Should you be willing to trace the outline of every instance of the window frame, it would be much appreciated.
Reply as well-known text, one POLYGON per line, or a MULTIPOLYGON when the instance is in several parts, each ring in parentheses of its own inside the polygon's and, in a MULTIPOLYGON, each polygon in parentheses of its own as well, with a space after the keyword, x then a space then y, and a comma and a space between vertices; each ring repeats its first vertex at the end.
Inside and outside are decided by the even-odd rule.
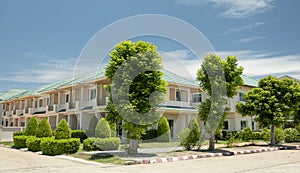
POLYGON ((202 93, 192 93, 191 95, 191 99, 192 103, 202 103, 202 93), (193 96, 195 95, 200 95, 200 101, 198 102, 199 101, 195 102, 194 101, 193 96))

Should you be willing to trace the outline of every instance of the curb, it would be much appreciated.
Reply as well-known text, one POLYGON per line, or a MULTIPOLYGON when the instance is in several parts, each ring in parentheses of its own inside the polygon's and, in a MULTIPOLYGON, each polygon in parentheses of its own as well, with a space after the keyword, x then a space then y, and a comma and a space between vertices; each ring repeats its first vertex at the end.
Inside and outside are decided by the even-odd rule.
POLYGON ((161 163, 174 162, 179 161, 196 159, 205 158, 219 157, 226 156, 241 155, 246 154, 250 154, 266 152, 270 152, 282 150, 296 149, 300 149, 300 146, 287 146, 283 147, 276 147, 270 148, 258 149, 239 151, 230 152, 220 153, 209 153, 197 155, 180 156, 176 157, 158 158, 154 158, 139 160, 135 160, 131 162, 128 162, 127 165, 140 164, 148 164, 161 163))

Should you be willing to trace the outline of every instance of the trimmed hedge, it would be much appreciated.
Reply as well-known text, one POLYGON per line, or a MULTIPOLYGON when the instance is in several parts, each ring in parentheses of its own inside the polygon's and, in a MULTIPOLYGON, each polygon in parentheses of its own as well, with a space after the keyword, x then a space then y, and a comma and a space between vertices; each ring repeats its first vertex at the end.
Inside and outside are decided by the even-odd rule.
POLYGON ((14 143, 15 148, 19 149, 22 148, 26 148, 27 146, 26 145, 26 141, 28 137, 29 136, 15 136, 13 137, 14 143))
POLYGON ((13 132, 13 137, 16 136, 25 136, 26 135, 25 131, 16 131, 18 132, 13 132))
POLYGON ((157 141, 160 142, 170 142, 170 137, 171 139, 170 133, 170 129, 168 121, 166 117, 162 117, 158 124, 158 136, 157 141))
POLYGON ((42 140, 42 138, 38 138, 33 136, 29 136, 26 141, 26 145, 29 151, 34 151, 32 152, 41 151, 41 149, 40 144, 42 140))
POLYGON ((52 132, 50 124, 47 119, 43 118, 38 125, 36 132, 36 137, 40 138, 45 137, 50 137, 52 136, 52 132))
POLYGON ((55 130, 55 139, 67 139, 71 138, 71 131, 70 127, 68 123, 65 119, 62 119, 59 123, 56 129, 55 130))
POLYGON ((36 117, 32 117, 32 119, 31 117, 27 125, 25 132, 27 136, 34 136, 36 135, 36 131, 39 123, 36 117))
POLYGON ((84 130, 71 130, 71 138, 80 138, 80 142, 83 143, 84 140, 88 138, 84 130))
POLYGON ((95 130, 95 137, 100 138, 110 138, 111 136, 111 131, 110 126, 108 122, 105 118, 101 118, 98 122, 95 130))
POLYGON ((83 145, 83 149, 87 151, 96 151, 100 150, 101 151, 114 150, 118 150, 120 143, 120 138, 114 137, 112 138, 89 138, 84 140, 83 145))
POLYGON ((43 154, 46 155, 51 155, 51 156, 55 155, 59 155, 64 153, 69 154, 76 153, 79 149, 80 143, 80 139, 76 138, 64 139, 56 140, 52 138, 44 138, 41 142, 41 149, 43 154))

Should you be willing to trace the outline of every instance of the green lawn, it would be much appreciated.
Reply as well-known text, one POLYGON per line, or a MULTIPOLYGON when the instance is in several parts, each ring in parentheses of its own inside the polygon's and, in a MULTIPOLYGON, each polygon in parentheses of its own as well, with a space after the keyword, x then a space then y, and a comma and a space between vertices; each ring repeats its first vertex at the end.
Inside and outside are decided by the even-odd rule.
POLYGON ((124 165, 125 163, 125 161, 121 159, 117 156, 115 156, 107 154, 92 154, 94 155, 89 154, 85 154, 81 152, 78 152, 74 154, 69 155, 76 158, 86 159, 85 160, 98 162, 101 163, 109 163, 119 165, 124 165))
MULTIPOLYGON (((148 143, 139 143, 139 148, 166 148, 177 147, 179 146, 179 142, 150 142, 148 143)), ((123 148, 128 148, 128 144, 121 144, 120 148, 122 149, 123 148)))
POLYGON ((14 142, 0 142, 0 144, 6 145, 12 147, 14 146, 14 142))

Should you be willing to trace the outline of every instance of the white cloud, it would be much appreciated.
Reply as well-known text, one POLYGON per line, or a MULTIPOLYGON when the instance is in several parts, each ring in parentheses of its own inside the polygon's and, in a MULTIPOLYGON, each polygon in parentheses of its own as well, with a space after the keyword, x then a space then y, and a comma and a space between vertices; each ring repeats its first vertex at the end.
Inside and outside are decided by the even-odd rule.
POLYGON ((231 33, 237 32, 245 30, 250 30, 261 26, 265 24, 264 22, 257 22, 253 24, 249 24, 241 26, 237 26, 230 28, 226 31, 223 33, 221 34, 223 35, 227 35, 231 33))
POLYGON ((258 40, 264 39, 267 37, 260 36, 262 37, 253 36, 251 37, 243 38, 238 41, 243 42, 248 42, 246 43, 251 42, 258 40))
POLYGON ((37 83, 35 82, 42 83, 47 83, 57 81, 61 79, 64 79, 72 76, 74 71, 75 59, 51 59, 45 62, 41 63, 33 64, 29 67, 26 67, 18 69, 10 74, 9 77, 3 76, 0 78, 1 80, 5 80, 28 83, 26 82, 37 83))
POLYGON ((178 0, 177 2, 181 4, 192 6, 199 6, 204 4, 208 2, 212 3, 216 6, 215 7, 222 8, 225 10, 220 14, 223 16, 231 18, 242 18, 250 16, 267 11, 268 9, 272 8, 272 4, 274 0, 178 0))

